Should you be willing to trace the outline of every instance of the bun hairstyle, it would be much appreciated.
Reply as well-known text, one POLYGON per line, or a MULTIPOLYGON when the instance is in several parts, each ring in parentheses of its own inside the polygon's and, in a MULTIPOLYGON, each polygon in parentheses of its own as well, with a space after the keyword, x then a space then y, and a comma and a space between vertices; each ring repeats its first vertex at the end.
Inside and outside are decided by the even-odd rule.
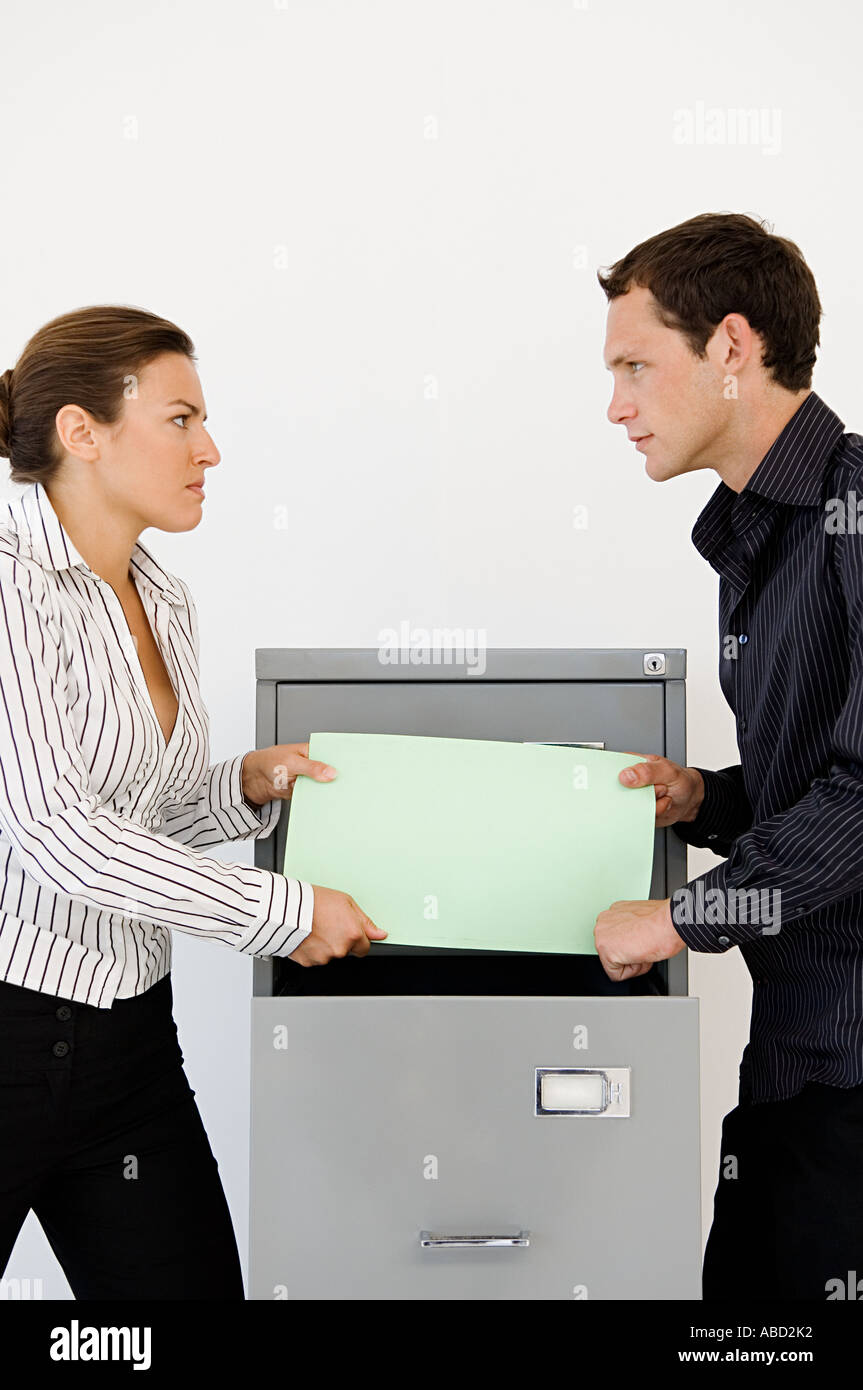
POLYGON ((9 457, 9 442, 11 431, 11 408, 12 374, 11 368, 0 374, 0 457, 9 457))
POLYGON ((99 305, 81 308, 49 321, 30 338, 14 367, 0 373, 0 456, 10 460, 10 480, 16 484, 47 483, 63 465, 64 451, 56 426, 56 415, 64 405, 75 404, 88 412, 100 425, 116 424, 122 416, 129 378, 136 376, 149 362, 164 353, 181 353, 195 361, 194 344, 187 334, 172 322, 136 307, 121 305, 99 305))

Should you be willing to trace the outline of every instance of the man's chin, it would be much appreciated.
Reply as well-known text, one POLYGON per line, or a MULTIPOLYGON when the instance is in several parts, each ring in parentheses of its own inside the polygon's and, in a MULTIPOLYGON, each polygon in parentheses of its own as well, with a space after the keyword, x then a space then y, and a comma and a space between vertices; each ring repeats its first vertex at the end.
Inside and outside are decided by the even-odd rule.
POLYGON ((663 465, 662 461, 655 458, 649 458, 645 460, 645 474, 654 481, 664 481, 674 475, 663 465))
POLYGON ((650 457, 645 460, 645 472, 649 478, 657 482, 666 481, 677 476, 684 470, 675 466, 673 462, 654 457, 650 457))

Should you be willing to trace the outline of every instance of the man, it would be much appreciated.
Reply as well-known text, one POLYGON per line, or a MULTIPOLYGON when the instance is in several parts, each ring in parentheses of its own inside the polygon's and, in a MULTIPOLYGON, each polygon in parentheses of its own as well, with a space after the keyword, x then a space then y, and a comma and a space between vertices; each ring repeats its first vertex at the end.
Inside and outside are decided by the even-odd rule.
POLYGON ((863 514, 863 438, 852 433, 810 386, 822 313, 815 282, 798 248, 745 215, 705 213, 644 241, 599 278, 609 303, 605 360, 615 379, 608 419, 625 427, 655 481, 710 467, 721 480, 693 527, 692 542, 719 575, 720 684, 736 718, 740 764, 717 771, 682 767, 650 754, 621 781, 656 787, 656 823, 726 859, 663 901, 615 903, 597 919, 594 939, 607 975, 623 980, 682 950, 741 951, 753 981, 751 1032, 740 1066, 739 1104, 723 1121, 720 1172, 703 1272, 703 1298, 863 1298, 863 1181, 863 552, 856 498, 863 514))

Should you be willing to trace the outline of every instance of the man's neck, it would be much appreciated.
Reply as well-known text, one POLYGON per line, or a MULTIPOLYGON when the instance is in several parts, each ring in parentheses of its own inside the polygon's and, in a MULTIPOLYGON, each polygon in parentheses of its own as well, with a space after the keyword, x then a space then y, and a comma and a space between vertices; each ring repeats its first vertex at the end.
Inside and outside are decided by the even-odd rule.
POLYGON ((761 403, 755 414, 741 412, 737 427, 733 434, 721 443, 721 456, 712 466, 729 488, 738 493, 742 491, 770 448, 789 421, 812 391, 811 387, 795 393, 784 391, 773 400, 769 399, 761 403))

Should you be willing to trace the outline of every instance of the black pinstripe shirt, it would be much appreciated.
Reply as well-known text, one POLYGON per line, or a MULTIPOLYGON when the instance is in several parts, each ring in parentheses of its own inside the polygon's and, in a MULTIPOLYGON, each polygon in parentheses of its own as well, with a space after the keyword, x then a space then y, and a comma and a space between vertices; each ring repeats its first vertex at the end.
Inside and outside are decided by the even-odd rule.
POLYGON ((694 524, 692 542, 719 574, 719 673, 722 690, 736 718, 740 764, 717 771, 702 770, 706 794, 697 820, 673 828, 686 843, 710 848, 727 858, 671 896, 676 930, 694 951, 716 952, 739 947, 753 980, 751 1032, 740 1066, 740 1101, 763 1101, 793 1096, 810 1080, 842 1088, 863 1084, 863 436, 844 433, 844 424, 815 392, 808 393, 739 494, 721 482, 694 524))

